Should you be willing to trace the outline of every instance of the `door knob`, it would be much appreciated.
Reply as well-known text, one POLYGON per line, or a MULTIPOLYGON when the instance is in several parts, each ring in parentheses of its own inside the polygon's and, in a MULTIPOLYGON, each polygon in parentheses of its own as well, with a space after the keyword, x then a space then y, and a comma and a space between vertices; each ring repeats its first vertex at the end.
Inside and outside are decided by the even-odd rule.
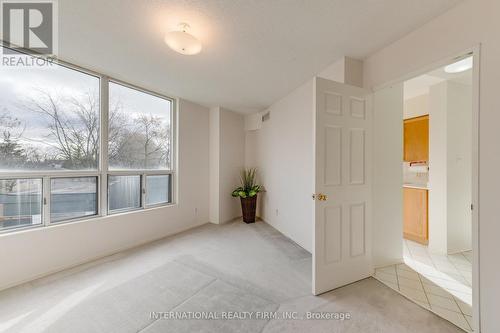
POLYGON ((327 201, 328 197, 328 196, 322 193, 317 193, 319 194, 313 194, 312 196, 313 200, 317 199, 319 201, 327 201))

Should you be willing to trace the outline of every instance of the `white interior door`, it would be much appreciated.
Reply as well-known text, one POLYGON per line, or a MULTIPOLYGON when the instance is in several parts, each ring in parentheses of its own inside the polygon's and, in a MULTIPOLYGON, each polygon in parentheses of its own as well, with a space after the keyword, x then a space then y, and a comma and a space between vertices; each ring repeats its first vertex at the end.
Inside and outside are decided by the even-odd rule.
POLYGON ((372 124, 371 97, 368 90, 316 77, 315 82, 315 200, 315 223, 313 253, 313 293, 317 295, 370 276, 373 270, 371 256, 371 130, 372 124))

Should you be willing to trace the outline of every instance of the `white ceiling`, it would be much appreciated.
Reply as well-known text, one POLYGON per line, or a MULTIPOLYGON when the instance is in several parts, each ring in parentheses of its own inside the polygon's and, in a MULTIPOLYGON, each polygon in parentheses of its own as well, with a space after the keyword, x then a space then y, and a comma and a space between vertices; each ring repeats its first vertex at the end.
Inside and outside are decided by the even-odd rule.
POLYGON ((156 91, 188 99, 206 106, 222 106, 241 112, 250 112, 262 110, 344 55, 363 58, 399 38, 455 5, 461 0, 225 0, 59 0, 59 58, 156 91), (191 24, 191 33, 201 39, 203 46, 202 54, 194 56, 182 56, 171 51, 163 42, 164 34, 176 27, 180 21, 191 24))

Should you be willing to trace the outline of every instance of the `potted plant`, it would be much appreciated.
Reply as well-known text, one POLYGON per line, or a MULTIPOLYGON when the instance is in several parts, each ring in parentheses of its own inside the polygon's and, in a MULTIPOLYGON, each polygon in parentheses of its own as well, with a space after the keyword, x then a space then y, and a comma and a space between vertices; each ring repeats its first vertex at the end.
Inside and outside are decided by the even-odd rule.
POLYGON ((257 195, 262 189, 260 185, 255 184, 256 170, 254 167, 249 169, 243 169, 240 176, 241 186, 235 189, 232 193, 232 197, 239 197, 241 202, 243 221, 246 223, 255 223, 256 211, 257 195))

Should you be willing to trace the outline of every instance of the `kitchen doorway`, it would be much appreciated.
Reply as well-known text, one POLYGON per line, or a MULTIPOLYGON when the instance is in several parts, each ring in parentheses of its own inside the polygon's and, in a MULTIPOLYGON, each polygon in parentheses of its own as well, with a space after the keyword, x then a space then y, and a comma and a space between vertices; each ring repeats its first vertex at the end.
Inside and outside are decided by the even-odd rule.
POLYGON ((402 88, 402 148, 401 213, 402 233, 401 237, 403 262, 376 267, 374 277, 416 303, 444 318, 468 332, 479 331, 478 258, 477 201, 478 163, 477 148, 478 144, 479 48, 441 63, 404 81, 402 88))

